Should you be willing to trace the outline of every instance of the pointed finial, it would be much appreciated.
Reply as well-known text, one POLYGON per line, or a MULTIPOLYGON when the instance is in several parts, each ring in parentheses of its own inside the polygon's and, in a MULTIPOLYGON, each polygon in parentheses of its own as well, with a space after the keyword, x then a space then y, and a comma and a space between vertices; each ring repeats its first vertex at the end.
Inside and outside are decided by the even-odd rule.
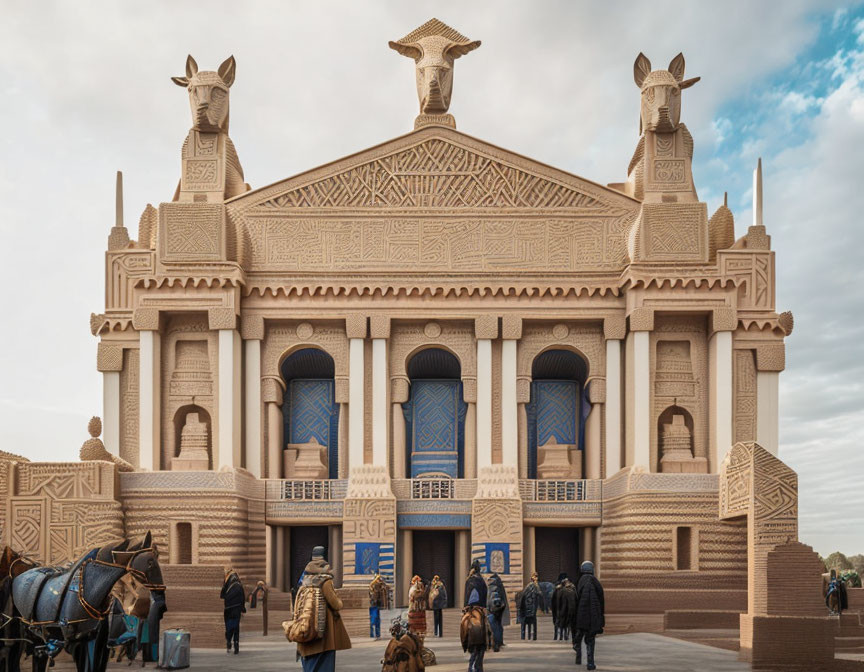
POLYGON ((123 249, 129 245, 130 241, 128 233, 124 225, 123 200, 123 188, 122 171, 118 170, 116 175, 115 196, 115 224, 110 233, 108 240, 108 251, 123 249))
POLYGON ((723 206, 728 208, 728 192, 724 192, 724 202, 723 206))
POLYGON ((753 184, 753 226, 763 226, 763 211, 762 206, 763 202, 762 183, 762 166, 760 157, 757 163, 757 167, 754 171, 753 184))

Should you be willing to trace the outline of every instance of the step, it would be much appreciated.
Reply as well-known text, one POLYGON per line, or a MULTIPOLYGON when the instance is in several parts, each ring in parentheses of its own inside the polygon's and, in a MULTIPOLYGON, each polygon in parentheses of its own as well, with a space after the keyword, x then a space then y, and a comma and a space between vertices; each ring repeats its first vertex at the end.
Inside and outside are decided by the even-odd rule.
POLYGON ((835 652, 852 653, 864 652, 864 636, 847 637, 839 636, 835 638, 835 652))

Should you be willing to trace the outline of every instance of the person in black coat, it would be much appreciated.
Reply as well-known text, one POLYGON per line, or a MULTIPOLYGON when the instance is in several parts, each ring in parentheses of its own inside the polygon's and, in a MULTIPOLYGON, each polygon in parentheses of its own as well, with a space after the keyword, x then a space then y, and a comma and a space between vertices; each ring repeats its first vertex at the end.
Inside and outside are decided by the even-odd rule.
POLYGON ((571 626, 573 638, 573 647, 576 652, 576 664, 581 666, 581 646, 584 638, 587 657, 587 670, 596 670, 594 657, 595 651, 595 638, 597 634, 601 634, 605 626, 605 606, 603 589, 601 583, 594 575, 594 566, 592 562, 587 561, 582 563, 580 570, 582 574, 576 586, 576 605, 571 621, 571 626))
POLYGON ((233 570, 229 570, 226 575, 220 596, 224 604, 224 615, 226 646, 226 652, 230 653, 233 639, 234 654, 239 654, 239 630, 241 614, 246 612, 245 605, 246 597, 244 588, 237 573, 233 570))
POLYGON ((470 574, 466 580, 465 586, 463 607, 469 606, 472 590, 476 590, 479 598, 479 603, 485 607, 488 597, 488 591, 487 586, 481 574, 481 566, 479 560, 474 560, 471 566, 470 574))
POLYGON ((553 640, 570 640, 570 615, 575 607, 575 586, 570 580, 566 573, 561 573, 556 584, 551 601, 551 607, 554 630, 553 640))

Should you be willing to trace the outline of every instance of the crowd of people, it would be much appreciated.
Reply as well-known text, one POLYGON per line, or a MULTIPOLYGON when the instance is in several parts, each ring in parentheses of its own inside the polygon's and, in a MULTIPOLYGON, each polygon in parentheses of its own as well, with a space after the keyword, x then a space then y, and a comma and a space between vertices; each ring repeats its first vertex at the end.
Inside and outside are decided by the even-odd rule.
MULTIPOLYGON (((515 594, 516 622, 520 624, 520 639, 534 641, 538 638, 537 612, 552 613, 553 640, 571 643, 576 654, 575 663, 581 666, 583 642, 588 670, 595 670, 595 639, 605 628, 605 605, 602 585, 595 575, 593 562, 583 562, 575 583, 563 572, 554 584, 539 581, 536 571, 526 586, 515 594)), ((297 644, 297 656, 304 672, 330 672, 335 670, 336 651, 351 649, 351 641, 340 615, 343 604, 334 587, 331 567, 325 558, 323 547, 316 546, 299 582, 292 619, 282 624, 287 638, 297 644)), ((510 603, 503 579, 495 571, 484 578, 479 560, 474 560, 464 586, 463 605, 459 631, 463 651, 469 656, 468 672, 483 672, 486 651, 499 652, 504 646, 504 627, 511 623, 510 603)), ((447 586, 436 574, 428 583, 420 576, 413 576, 408 594, 407 618, 399 616, 391 622, 390 637, 382 659, 382 672, 422 672, 434 656, 425 645, 427 634, 426 611, 433 611, 433 637, 443 638, 443 612, 448 604, 447 586)), ((227 652, 239 653, 240 616, 245 612, 245 594, 237 572, 228 571, 222 590, 227 652)), ((392 606, 391 588, 377 573, 369 585, 369 636, 374 640, 381 639, 381 615, 392 606)), ((263 590, 259 584, 256 596, 263 590)))

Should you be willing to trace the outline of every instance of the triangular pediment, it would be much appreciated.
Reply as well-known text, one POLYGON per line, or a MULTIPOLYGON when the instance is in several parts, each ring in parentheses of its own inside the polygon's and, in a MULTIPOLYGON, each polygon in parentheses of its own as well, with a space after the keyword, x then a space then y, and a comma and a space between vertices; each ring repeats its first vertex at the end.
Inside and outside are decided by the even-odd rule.
POLYGON ((229 204, 234 213, 259 213, 311 209, 362 210, 369 209, 422 210, 433 209, 450 210, 481 209, 571 211, 618 214, 638 208, 638 203, 623 194, 444 127, 427 127, 344 159, 235 198, 229 204))

